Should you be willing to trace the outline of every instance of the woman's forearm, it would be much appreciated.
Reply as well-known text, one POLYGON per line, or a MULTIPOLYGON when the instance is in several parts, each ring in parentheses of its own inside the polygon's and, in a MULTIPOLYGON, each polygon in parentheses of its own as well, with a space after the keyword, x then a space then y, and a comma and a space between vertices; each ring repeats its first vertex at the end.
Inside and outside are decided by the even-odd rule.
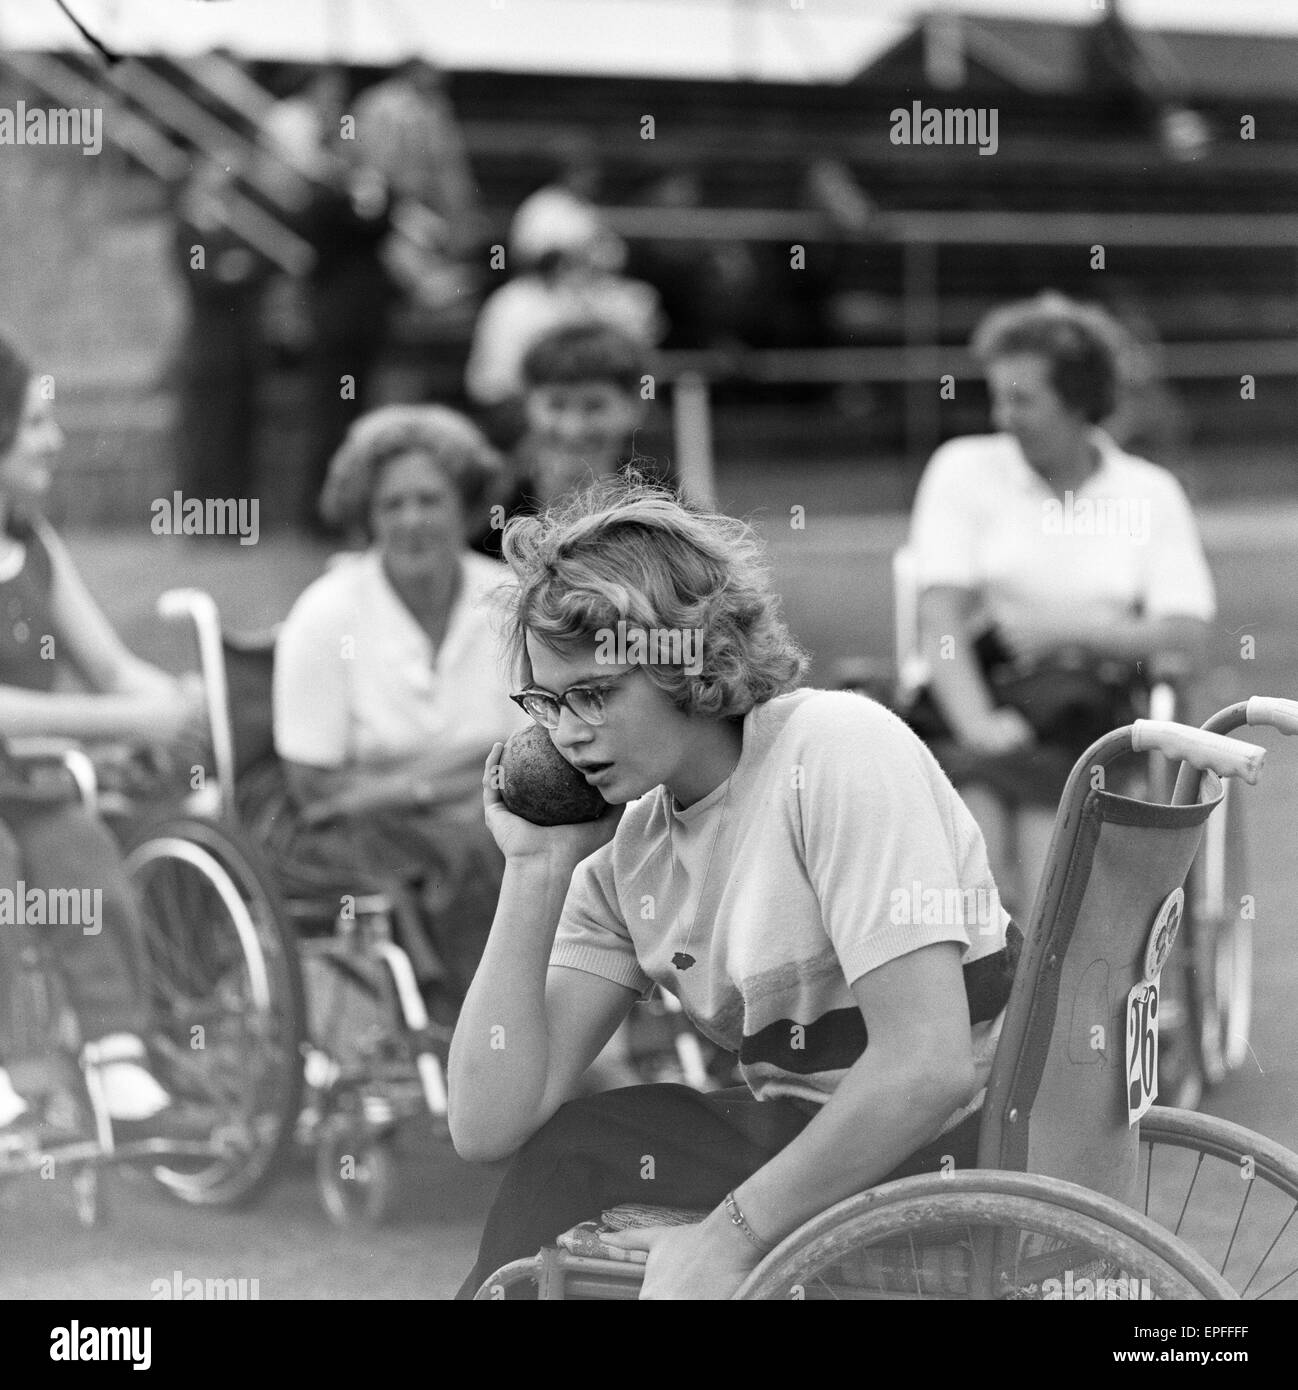
POLYGON ((79 740, 139 740, 147 736, 145 713, 142 701, 133 694, 48 693, 9 686, 0 687, 0 730, 6 738, 39 737, 62 737, 79 740))
POLYGON ((1130 617, 1109 621, 1088 623, 1080 635, 1088 649, 1097 656, 1116 660, 1135 661, 1162 659, 1192 670, 1202 658, 1207 626, 1200 619, 1176 617, 1152 619, 1130 617))
POLYGON ((334 769, 299 767, 290 773, 290 786, 298 803, 312 820, 361 815, 371 811, 412 807, 430 807, 462 800, 480 791, 483 754, 477 752, 472 760, 455 767, 420 759, 381 767, 352 766, 334 769))
MULTIPOLYGON (((980 669, 971 644, 962 630, 949 635, 949 644, 937 660, 930 658, 931 688, 939 708, 956 737, 962 739, 970 725, 991 715, 995 707, 995 702, 980 669)), ((935 640, 926 647, 926 651, 936 650, 938 644, 935 640)))
POLYGON ((787 1146, 736 1189, 737 1200, 756 1233, 774 1243, 830 1205, 876 1184, 911 1154, 935 1137, 948 1117, 971 1099, 966 1087, 949 1074, 939 1074, 907 1059, 871 1059, 868 1048, 807 1127, 787 1146))
POLYGON ((970 727, 988 718, 995 708, 995 702, 984 678, 968 634, 969 614, 973 605, 973 594, 946 588, 927 590, 921 597, 919 635, 921 654, 929 670, 931 690, 940 709, 957 738, 962 740, 970 727))
POLYGON ((545 990, 550 954, 571 875, 538 858, 523 862, 507 861, 490 937, 457 1021, 449 1057, 450 1125, 456 1147, 463 1157, 495 1157, 510 1151, 537 1127, 549 1072, 549 1040, 545 990))
POLYGON ((156 666, 128 654, 117 670, 107 693, 126 694, 161 695, 176 689, 176 678, 156 666))

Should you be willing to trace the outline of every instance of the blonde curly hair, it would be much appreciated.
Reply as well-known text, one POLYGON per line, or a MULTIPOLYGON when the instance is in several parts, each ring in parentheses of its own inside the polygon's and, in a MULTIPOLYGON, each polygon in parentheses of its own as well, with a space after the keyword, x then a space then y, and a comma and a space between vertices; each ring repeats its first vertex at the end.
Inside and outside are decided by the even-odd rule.
POLYGON ((515 517, 504 529, 501 548, 517 582, 507 594, 506 649, 523 684, 533 680, 525 642, 529 635, 557 650, 584 644, 621 623, 632 629, 699 633, 699 661, 688 666, 671 662, 642 662, 647 677, 684 712, 719 718, 741 717, 755 705, 799 687, 810 663, 782 620, 756 534, 744 522, 687 505, 672 491, 633 472, 625 478, 609 478, 534 517, 515 517))

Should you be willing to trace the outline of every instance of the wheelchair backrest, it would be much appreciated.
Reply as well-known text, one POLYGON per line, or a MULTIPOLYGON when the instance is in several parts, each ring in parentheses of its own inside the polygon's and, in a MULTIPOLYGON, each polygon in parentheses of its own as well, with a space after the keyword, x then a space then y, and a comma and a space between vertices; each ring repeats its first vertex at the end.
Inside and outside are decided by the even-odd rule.
POLYGON ((222 636, 222 646, 234 753, 236 780, 255 764, 274 756, 272 693, 275 637, 274 632, 246 637, 222 636))
POLYGON ((1138 1164, 1138 1127, 1129 1123, 1127 1058, 1129 995, 1145 977, 1147 945, 1165 902, 1185 880, 1200 843, 1205 823, 1222 798, 1222 784, 1213 773, 1204 776, 1197 804, 1178 806, 1135 801, 1091 786, 1076 772, 1060 806, 1046 870, 1033 907, 983 1111, 978 1166, 1030 1172, 1069 1180, 1131 1204, 1134 1198, 1138 1164))

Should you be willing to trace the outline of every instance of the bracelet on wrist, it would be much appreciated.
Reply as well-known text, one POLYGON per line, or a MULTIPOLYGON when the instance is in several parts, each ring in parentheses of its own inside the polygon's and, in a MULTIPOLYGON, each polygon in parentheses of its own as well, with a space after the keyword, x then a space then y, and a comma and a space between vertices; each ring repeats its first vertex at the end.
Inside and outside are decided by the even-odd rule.
POLYGON ((774 1244, 764 1241, 756 1234, 739 1206, 735 1194, 732 1190, 724 1197, 724 1207, 731 1222, 761 1254, 765 1255, 775 1248, 774 1244))

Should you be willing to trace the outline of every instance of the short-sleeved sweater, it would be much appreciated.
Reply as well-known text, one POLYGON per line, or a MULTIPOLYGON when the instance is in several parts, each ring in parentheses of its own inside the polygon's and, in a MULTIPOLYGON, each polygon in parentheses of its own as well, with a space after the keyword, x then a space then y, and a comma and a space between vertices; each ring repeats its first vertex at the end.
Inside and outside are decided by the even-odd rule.
POLYGON ((708 1038, 738 1055, 744 1079, 758 1098, 788 1096, 824 1102, 868 1043, 866 1026, 850 985, 891 960, 936 942, 960 944, 976 1066, 985 1085, 1013 973, 1019 936, 1000 904, 978 826, 931 755, 902 722, 879 704, 854 694, 801 690, 758 705, 744 717, 742 755, 728 780, 684 810, 662 786, 629 805, 612 841, 577 866, 565 903, 550 961, 644 991, 653 981, 677 996, 689 1018, 708 1038), (671 962, 680 952, 696 960, 683 971, 671 962))

